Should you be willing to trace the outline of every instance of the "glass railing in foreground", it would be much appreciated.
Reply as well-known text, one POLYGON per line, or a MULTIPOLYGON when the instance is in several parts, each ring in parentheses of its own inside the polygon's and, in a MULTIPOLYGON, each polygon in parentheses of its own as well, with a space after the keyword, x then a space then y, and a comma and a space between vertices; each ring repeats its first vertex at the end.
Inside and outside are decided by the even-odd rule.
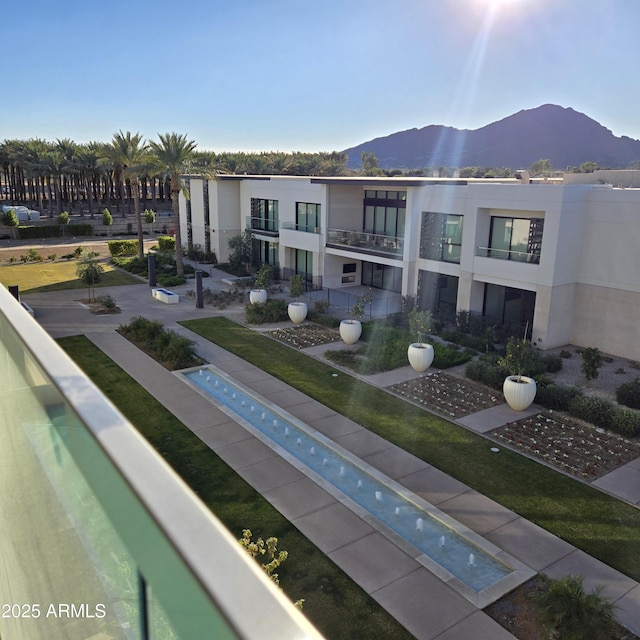
POLYGON ((284 640, 321 637, 317 632, 262 572, 259 567, 164 462, 6 290, 0 286, 0 540, 0 637, 4 640, 35 640, 99 638, 103 640, 233 638, 284 640))

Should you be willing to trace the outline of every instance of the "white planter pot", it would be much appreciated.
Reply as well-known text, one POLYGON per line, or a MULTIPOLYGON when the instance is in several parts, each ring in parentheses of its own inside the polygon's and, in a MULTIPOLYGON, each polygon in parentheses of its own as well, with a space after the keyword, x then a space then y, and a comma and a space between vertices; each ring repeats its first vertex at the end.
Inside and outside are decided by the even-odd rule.
POLYGON ((339 329, 342 340, 347 344, 353 344, 357 342, 361 335, 362 331, 362 326, 360 320, 342 320, 339 329))
POLYGON ((409 345, 407 354, 410 365, 416 372, 423 372, 427 370, 433 362, 434 356, 434 350, 432 345, 425 343, 413 343, 409 345))
POLYGON ((520 376, 520 383, 517 376, 508 376, 503 383, 503 393, 508 404, 511 408, 517 411, 522 411, 529 407, 535 398, 537 388, 535 381, 531 378, 524 376, 520 376))
POLYGON ((250 303, 253 304, 259 303, 264 305, 267 301, 268 295, 266 289, 255 289, 250 291, 250 303))
POLYGON ((307 303, 297 301, 289 303, 288 308, 288 313, 289 317, 294 324, 298 324, 302 323, 305 319, 307 315, 308 310, 307 303))

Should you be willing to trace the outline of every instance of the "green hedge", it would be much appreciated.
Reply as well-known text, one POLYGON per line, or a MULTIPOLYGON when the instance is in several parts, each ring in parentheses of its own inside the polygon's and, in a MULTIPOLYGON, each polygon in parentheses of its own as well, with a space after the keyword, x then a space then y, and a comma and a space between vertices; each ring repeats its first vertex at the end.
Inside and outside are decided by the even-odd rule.
POLYGON ((248 324, 261 324, 273 322, 279 322, 288 319, 288 302, 277 299, 270 299, 264 304, 248 304, 245 306, 246 320, 248 324))
POLYGON ((43 226, 18 226, 18 234, 20 239, 46 238, 49 237, 61 237, 61 225, 45 225, 43 226))
POLYGON ((621 384, 616 391, 616 397, 618 402, 632 408, 640 409, 640 377, 634 381, 621 384))
POLYGON ((157 238, 158 242, 160 251, 166 251, 171 252, 175 251, 175 238, 170 236, 160 236, 157 238))
MULTIPOLYGON (((56 224, 51 225, 42 225, 36 226, 32 225, 18 226, 18 235, 20 239, 28 239, 41 238, 58 237, 62 237, 62 225, 56 224)), ((94 232, 94 227, 90 224, 72 224, 67 227, 66 236, 92 236, 94 232)))
POLYGON ((138 240, 114 240, 107 243, 111 256, 135 256, 138 252, 138 240))

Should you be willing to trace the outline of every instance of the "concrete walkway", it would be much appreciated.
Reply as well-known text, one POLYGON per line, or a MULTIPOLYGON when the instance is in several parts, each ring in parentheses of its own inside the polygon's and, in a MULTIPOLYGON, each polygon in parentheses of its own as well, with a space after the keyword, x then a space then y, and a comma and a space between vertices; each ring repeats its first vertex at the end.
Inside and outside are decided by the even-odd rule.
MULTIPOLYGON (((481 611, 420 564, 412 554, 383 535, 372 524, 354 514, 333 495, 315 483, 170 372, 133 348, 113 330, 138 315, 160 320, 167 326, 196 340, 199 353, 211 363, 330 438, 537 572, 543 571, 553 578, 574 573, 583 575, 587 589, 605 584, 605 594, 618 605, 617 618, 635 634, 640 634, 640 588, 639 584, 392 444, 219 347, 201 339, 176 324, 177 320, 218 315, 210 309, 196 310, 193 302, 183 299, 176 305, 166 305, 152 298, 147 284, 100 291, 114 296, 123 313, 110 316, 95 316, 73 301, 83 295, 78 291, 31 295, 24 298, 36 311, 36 317, 53 337, 84 334, 136 380, 262 494, 350 576, 418 638, 445 640, 501 640, 513 637, 481 611)), ((466 426, 481 431, 488 423, 504 419, 504 405, 470 417, 466 426)), ((371 381, 386 387, 413 374, 403 369, 393 375, 387 374, 371 381)), ((628 473, 640 473, 638 465, 628 473)), ((616 488, 615 478, 608 483, 616 488)))

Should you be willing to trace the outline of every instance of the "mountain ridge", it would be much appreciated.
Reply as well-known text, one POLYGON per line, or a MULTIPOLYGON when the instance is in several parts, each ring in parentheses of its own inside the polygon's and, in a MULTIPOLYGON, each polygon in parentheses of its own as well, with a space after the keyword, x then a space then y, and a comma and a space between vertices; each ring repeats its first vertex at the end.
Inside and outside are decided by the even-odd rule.
POLYGON ((571 108, 552 104, 545 104, 532 109, 524 109, 474 130, 432 124, 421 128, 413 128, 376 138, 344 150, 349 156, 348 166, 355 169, 360 166, 362 152, 374 152, 382 168, 414 169, 439 166, 458 167, 476 166, 520 168, 528 167, 539 159, 549 159, 553 168, 562 169, 573 166, 577 167, 586 162, 595 162, 602 168, 628 168, 640 160, 640 141, 626 136, 619 137, 592 118, 571 108))

